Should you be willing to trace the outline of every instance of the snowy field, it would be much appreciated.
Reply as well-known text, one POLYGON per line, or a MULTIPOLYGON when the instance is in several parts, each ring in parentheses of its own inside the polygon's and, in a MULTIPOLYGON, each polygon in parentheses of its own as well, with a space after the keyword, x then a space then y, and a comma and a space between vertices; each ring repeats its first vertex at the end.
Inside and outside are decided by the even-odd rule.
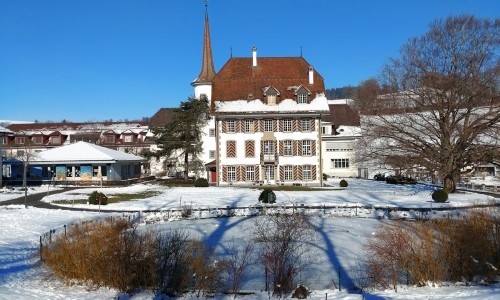
MULTIPOLYGON (((143 199, 117 203, 101 206, 101 210, 116 210, 133 211, 177 209, 185 205, 191 205, 193 209, 204 208, 249 207, 256 205, 260 190, 256 188, 216 187, 201 188, 189 187, 176 187, 170 188, 152 184, 139 184, 133 186, 114 188, 88 188, 75 190, 44 197, 43 201, 50 202, 65 200, 69 201, 76 200, 86 200, 92 191, 98 190, 109 196, 121 194, 136 194, 155 191, 157 195, 143 199)), ((338 188, 338 181, 333 180, 327 181, 333 188, 320 188, 314 191, 275 191, 277 205, 302 205, 309 206, 336 205, 389 207, 424 208, 430 207, 432 202, 431 195, 434 189, 432 186, 422 185, 392 185, 370 180, 348 179, 349 186, 345 189, 338 188)), ((442 207, 456 207, 490 203, 499 200, 492 197, 475 193, 466 193, 450 194, 448 203, 438 205, 442 207)), ((79 204, 67 204, 64 206, 70 206, 95 209, 95 205, 79 204)), ((432 207, 438 207, 435 202, 432 207)))
MULTIPOLYGON (((82 219, 99 218, 111 215, 110 213, 84 212, 31 208, 25 209, 23 205, 0 206, 0 299, 116 299, 116 292, 105 288, 89 291, 79 286, 66 286, 52 276, 49 271, 38 261, 39 236, 52 229, 62 230, 63 226, 82 219)), ((314 258, 310 274, 306 274, 301 280, 314 289, 311 299, 324 299, 327 293, 329 299, 363 299, 361 294, 349 294, 346 290, 356 279, 356 266, 363 257, 362 246, 382 222, 392 222, 388 220, 350 218, 318 218, 313 219, 319 231, 315 241, 311 246, 314 258), (341 292, 335 289, 331 281, 338 282, 338 269, 343 279, 341 292)), ((278 203, 335 204, 383 205, 428 207, 432 188, 424 186, 395 186, 377 182, 350 179, 348 188, 344 190, 328 190, 301 192, 276 192, 278 203)), ((109 205, 107 209, 126 210, 141 210, 179 208, 179 202, 208 207, 245 206, 255 205, 259 194, 258 189, 220 188, 167 188, 154 185, 142 184, 124 188, 102 189, 107 195, 139 193, 155 190, 157 195, 153 197, 109 205)), ((182 228, 214 247, 218 253, 222 253, 225 246, 248 240, 248 230, 256 219, 251 217, 235 217, 177 221, 140 227, 153 228, 161 231, 182 228)), ((370 291, 364 299, 463 299, 472 300, 500 298, 500 286, 486 287, 468 287, 457 284, 449 284, 438 287, 400 287, 397 293, 393 291, 370 291)), ((268 294, 260 291, 263 287, 261 270, 255 269, 247 276, 243 289, 258 292, 243 299, 268 299, 268 294)), ((490 202, 486 195, 468 194, 451 195, 449 205, 458 206, 490 202)), ((45 201, 76 199, 85 199, 93 189, 84 189, 46 197, 45 201)), ((148 292, 135 295, 130 299, 155 299, 154 295, 148 292)))

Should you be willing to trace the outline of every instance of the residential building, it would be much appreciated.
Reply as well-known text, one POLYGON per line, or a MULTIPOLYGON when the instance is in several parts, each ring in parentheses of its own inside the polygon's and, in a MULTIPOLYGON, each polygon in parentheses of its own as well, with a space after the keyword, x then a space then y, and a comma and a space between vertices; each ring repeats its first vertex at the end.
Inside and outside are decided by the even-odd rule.
POLYGON ((244 184, 275 184, 318 185, 322 184, 321 159, 321 118, 329 113, 328 103, 324 95, 325 90, 323 78, 303 57, 257 57, 257 48, 253 48, 251 57, 231 57, 219 72, 215 72, 212 56, 208 18, 206 13, 202 66, 200 74, 192 84, 195 90, 195 97, 208 99, 212 116, 205 129, 206 136, 203 142, 204 152, 201 156, 206 163, 208 179, 214 184, 221 185, 244 184))
POLYGON ((355 154, 356 142, 361 136, 360 118, 356 111, 350 107, 352 100, 348 99, 340 100, 328 100, 329 112, 323 119, 321 131, 322 137, 322 159, 323 173, 331 177, 356 177, 367 178, 368 175, 366 170, 357 167, 355 154))

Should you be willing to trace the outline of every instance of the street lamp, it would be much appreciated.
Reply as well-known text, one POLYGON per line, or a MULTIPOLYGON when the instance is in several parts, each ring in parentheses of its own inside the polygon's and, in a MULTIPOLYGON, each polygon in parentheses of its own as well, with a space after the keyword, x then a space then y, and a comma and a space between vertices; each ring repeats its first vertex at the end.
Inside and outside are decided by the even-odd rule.
POLYGON ((5 136, 12 135, 13 133, 12 131, 1 126, 0 127, 0 188, 4 187, 3 186, 3 149, 2 151, 3 141, 5 136))

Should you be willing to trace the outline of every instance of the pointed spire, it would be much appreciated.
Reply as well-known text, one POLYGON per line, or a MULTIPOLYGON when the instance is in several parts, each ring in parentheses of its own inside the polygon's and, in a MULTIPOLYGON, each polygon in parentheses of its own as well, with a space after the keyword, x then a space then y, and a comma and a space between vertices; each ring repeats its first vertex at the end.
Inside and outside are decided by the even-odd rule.
POLYGON ((214 67, 212 53, 210 35, 208 13, 207 1, 205 1, 206 12, 205 15, 205 25, 204 34, 203 49, 202 64, 202 68, 200 73, 197 79, 193 82, 194 84, 204 82, 210 82, 215 75, 215 69, 214 67))

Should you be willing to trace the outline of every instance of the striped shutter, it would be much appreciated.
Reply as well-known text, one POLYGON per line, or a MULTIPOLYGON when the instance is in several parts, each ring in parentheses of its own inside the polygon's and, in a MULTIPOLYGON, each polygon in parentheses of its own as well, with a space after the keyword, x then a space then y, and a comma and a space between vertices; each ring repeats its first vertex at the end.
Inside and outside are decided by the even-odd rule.
POLYGON ((280 140, 279 143, 279 148, 278 153, 279 151, 279 156, 283 156, 284 150, 284 141, 280 140))
POLYGON ((242 126, 243 120, 239 119, 237 120, 235 120, 235 131, 236 133, 241 132, 242 132, 242 126))
POLYGON ((279 179, 282 181, 284 181, 284 176, 285 178, 284 173, 284 166, 279 166, 279 179))
POLYGON ((226 157, 236 157, 236 141, 226 141, 226 157))
POLYGON ((315 119, 311 119, 310 122, 310 128, 313 133, 315 130, 315 123, 316 123, 315 119))
POLYGON ((254 176, 256 181, 260 180, 260 165, 255 165, 254 168, 254 176))
POLYGON ((226 133, 227 131, 227 122, 226 120, 222 120, 222 126, 221 124, 222 133, 226 133))
POLYGON ((299 145, 300 141, 294 140, 292 141, 293 147, 293 156, 300 156, 301 152, 301 150, 299 153, 299 145))
POLYGON ((312 174, 311 176, 312 180, 316 180, 317 176, 317 173, 316 175, 317 170, 316 165, 312 165, 311 168, 311 174, 312 174))
POLYGON ((260 160, 263 161, 264 159, 264 141, 261 140, 260 143, 260 160))
POLYGON ((300 132, 301 130, 301 120, 299 119, 294 119, 292 120, 293 126, 293 131, 296 132, 300 132))
POLYGON ((255 123, 256 129, 255 127, 257 133, 258 132, 263 132, 263 124, 264 126, 263 122, 264 123, 262 119, 257 119, 255 123))
POLYGON ((278 162, 278 143, 275 139, 275 141, 273 141, 273 146, 274 152, 275 162, 278 162))
POLYGON ((236 180, 237 182, 241 181, 241 166, 237 166, 235 167, 236 175, 236 180))
POLYGON ((284 125, 283 127, 284 122, 283 119, 279 119, 281 120, 277 120, 277 121, 279 125, 278 128, 279 126, 279 132, 283 132, 284 130, 284 125))
POLYGON ((298 174, 297 180, 298 180, 302 181, 303 179, 303 169, 302 165, 298 165, 297 168, 297 176, 298 174))
POLYGON ((311 156, 315 156, 316 154, 316 142, 315 140, 311 140, 311 156))
POLYGON ((240 166, 240 179, 238 180, 242 181, 246 181, 247 180, 246 177, 246 166, 240 166))
POLYGON ((278 120, 273 119, 272 121, 273 127, 272 125, 273 129, 273 132, 277 132, 277 126, 278 120))
POLYGON ((228 171, 226 166, 223 166, 222 169, 222 180, 223 182, 227 182, 228 180, 228 171))
POLYGON ((248 140, 246 141, 245 142, 245 156, 248 157, 255 157, 255 141, 253 140, 248 140))

